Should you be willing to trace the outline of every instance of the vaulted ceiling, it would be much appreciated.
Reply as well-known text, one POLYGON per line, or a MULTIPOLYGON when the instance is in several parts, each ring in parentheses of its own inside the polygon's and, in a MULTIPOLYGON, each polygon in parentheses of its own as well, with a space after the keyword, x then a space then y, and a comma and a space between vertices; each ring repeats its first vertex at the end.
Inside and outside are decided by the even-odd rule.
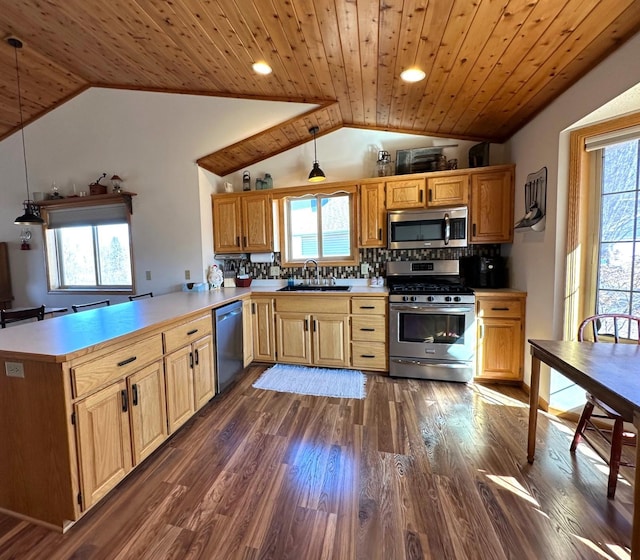
MULTIPOLYGON (((80 0, 0 0, 0 34, 19 37, 25 44, 19 55, 25 121, 31 121, 91 86, 95 86, 305 102, 320 106, 303 115, 200 159, 198 163, 216 174, 225 175, 310 140, 309 127, 319 125, 321 135, 345 126, 503 142, 577 80, 640 29, 640 2, 636 0, 80 0), (399 78, 400 71, 418 65, 427 74, 426 80, 408 85, 399 78), (274 70, 268 77, 255 74, 250 67, 256 61, 267 61, 274 70)), ((19 128, 14 49, 5 43, 0 46, 0 139, 19 128)))

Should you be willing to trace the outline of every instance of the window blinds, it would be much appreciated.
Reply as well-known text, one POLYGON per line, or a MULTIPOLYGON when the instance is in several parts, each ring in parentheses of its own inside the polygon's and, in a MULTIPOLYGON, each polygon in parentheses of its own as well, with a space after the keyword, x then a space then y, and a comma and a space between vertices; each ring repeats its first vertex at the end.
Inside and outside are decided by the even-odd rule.
POLYGON ((92 226, 122 223, 127 223, 128 219, 129 211, 126 204, 122 203, 115 204, 60 208, 51 208, 47 209, 47 224, 49 229, 53 229, 65 227, 92 226))
POLYGON ((640 125, 630 127, 612 131, 586 138, 585 141, 585 150, 588 152, 605 148, 617 144, 639 139, 640 137, 640 125))

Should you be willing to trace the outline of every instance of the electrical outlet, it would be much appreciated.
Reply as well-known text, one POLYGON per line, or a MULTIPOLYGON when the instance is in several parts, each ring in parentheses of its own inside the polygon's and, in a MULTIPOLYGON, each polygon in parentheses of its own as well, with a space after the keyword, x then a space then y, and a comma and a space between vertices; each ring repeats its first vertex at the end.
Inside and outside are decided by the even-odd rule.
POLYGON ((190 270, 185 270, 185 280, 190 280, 191 278, 190 270))
POLYGON ((145 275, 146 279, 147 280, 151 280, 151 271, 146 271, 145 275))
POLYGON ((7 377, 13 377, 24 378, 24 368, 22 362, 5 362, 5 368, 7 377))
POLYGON ((280 275, 280 267, 278 266, 271 266, 270 268, 269 275, 273 277, 279 277, 280 275))
POLYGON ((360 270, 361 274, 366 275, 369 273, 369 267, 368 263, 362 263, 360 267, 360 270))

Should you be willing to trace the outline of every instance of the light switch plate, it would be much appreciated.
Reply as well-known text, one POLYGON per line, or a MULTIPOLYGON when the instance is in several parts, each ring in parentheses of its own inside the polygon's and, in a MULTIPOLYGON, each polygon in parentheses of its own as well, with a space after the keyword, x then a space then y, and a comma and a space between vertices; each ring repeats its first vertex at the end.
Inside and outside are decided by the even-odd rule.
POLYGON ((146 271, 146 280, 151 280, 151 271, 146 271))
POLYGON ((271 266, 270 269, 269 275, 275 277, 279 277, 281 271, 279 266, 271 266))
POLYGON ((5 364, 5 369, 7 377, 13 377, 24 378, 24 368, 22 362, 10 362, 6 361, 5 364))
POLYGON ((362 263, 360 268, 361 274, 366 275, 367 275, 369 271, 369 267, 368 263, 362 263))
POLYGON ((190 270, 185 270, 185 280, 190 280, 191 276, 190 275, 190 270))

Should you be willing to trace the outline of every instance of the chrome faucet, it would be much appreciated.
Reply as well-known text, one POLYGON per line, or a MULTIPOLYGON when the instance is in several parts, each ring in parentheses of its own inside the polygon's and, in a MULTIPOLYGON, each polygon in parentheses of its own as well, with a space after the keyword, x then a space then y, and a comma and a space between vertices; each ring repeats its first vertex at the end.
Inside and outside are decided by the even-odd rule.
POLYGON ((320 284, 319 272, 319 268, 318 263, 315 259, 307 259, 304 263, 303 269, 307 271, 307 264, 311 262, 315 264, 316 268, 315 281, 316 284, 320 284))

